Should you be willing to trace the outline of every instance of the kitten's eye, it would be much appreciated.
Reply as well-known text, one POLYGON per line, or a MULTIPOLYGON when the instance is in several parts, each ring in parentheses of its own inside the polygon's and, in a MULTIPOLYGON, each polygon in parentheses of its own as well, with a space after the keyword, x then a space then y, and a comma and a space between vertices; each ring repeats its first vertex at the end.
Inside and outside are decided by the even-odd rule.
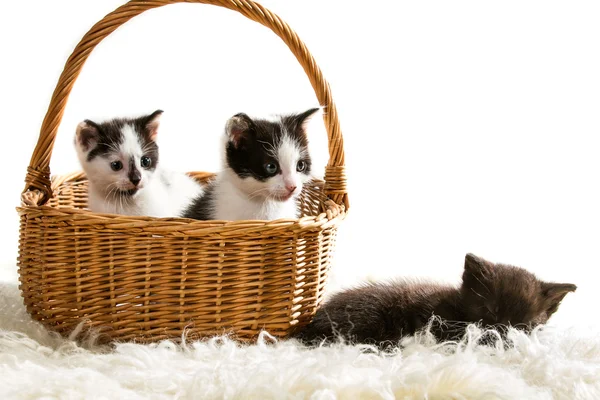
POLYGON ((147 168, 150 167, 151 163, 151 161, 150 157, 146 156, 143 156, 141 159, 141 165, 143 168, 147 168))
POLYGON ((118 171, 122 169, 123 167, 123 165, 121 161, 113 161, 115 162, 111 162, 110 166, 113 171, 118 171))
POLYGON ((307 163, 305 161, 301 160, 297 162, 297 170, 298 172, 302 172, 305 171, 306 167, 307 167, 307 163))
POLYGON ((277 164, 273 163, 268 163, 264 165, 264 167, 265 171, 269 174, 272 175, 276 174, 278 170, 278 168, 277 164))

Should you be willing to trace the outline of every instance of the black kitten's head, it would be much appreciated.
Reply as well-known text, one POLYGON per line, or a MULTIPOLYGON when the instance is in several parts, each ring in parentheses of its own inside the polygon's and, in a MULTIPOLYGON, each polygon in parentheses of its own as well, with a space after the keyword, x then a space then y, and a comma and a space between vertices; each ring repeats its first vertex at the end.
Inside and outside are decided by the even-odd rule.
POLYGON ((466 255, 461 292, 462 300, 468 320, 479 321, 485 326, 506 325, 528 329, 540 324, 545 324, 553 313, 557 311, 560 304, 567 293, 576 291, 576 285, 572 284, 555 283, 545 282, 537 279, 535 275, 519 267, 501 264, 495 264, 470 254, 466 255))
POLYGON ((162 111, 158 110, 151 114, 137 118, 120 118, 98 123, 88 120, 81 122, 77 127, 75 138, 75 146, 82 166, 91 184, 95 185, 96 189, 105 191, 107 196, 131 196, 146 185, 151 177, 158 163, 158 148, 156 141, 162 111))
POLYGON ((280 116, 273 120, 253 119, 243 113, 237 114, 227 122, 225 152, 226 166, 232 170, 238 178, 237 183, 240 188, 251 197, 266 198, 283 201, 295 198, 300 194, 303 184, 310 179, 311 165, 311 159, 308 149, 308 140, 306 132, 307 121, 320 109, 314 108, 299 114, 280 116))

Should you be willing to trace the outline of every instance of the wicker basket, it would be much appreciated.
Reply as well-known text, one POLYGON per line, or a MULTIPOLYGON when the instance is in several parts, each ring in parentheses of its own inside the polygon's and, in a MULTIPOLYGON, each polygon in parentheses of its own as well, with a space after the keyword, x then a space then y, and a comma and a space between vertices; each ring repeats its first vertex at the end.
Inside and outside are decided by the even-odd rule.
MULTIPOLYGON (((134 217, 91 213, 85 209, 87 202, 86 179, 82 173, 50 178, 49 166, 54 140, 72 87, 86 59, 97 44, 121 25, 146 10, 183 1, 170 0, 130 1, 106 16, 83 37, 67 61, 52 98, 27 172, 21 207, 17 208, 20 218, 19 271, 22 295, 28 312, 47 328, 66 334, 81 323, 101 329, 108 340, 132 340, 146 342, 168 338, 199 337, 229 332, 241 340, 251 340, 263 329, 277 336, 285 336, 293 329, 308 323, 321 301, 338 227, 348 208, 344 168, 343 143, 335 107, 328 85, 313 58, 297 35, 277 16, 258 4, 245 0, 189 0, 185 2, 212 4, 234 10, 274 31, 288 46, 304 69, 320 103, 326 107, 324 121, 328 134, 330 159, 325 172, 325 182, 317 181, 305 187, 301 196, 302 218, 272 221, 201 221, 173 218, 134 217)), ((210 173, 193 173, 200 180, 211 179, 210 173)))

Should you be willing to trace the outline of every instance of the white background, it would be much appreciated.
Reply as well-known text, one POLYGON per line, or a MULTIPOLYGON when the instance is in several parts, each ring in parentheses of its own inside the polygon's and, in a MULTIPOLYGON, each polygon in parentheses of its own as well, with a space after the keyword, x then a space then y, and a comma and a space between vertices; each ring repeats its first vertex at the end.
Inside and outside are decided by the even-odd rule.
MULTIPOLYGON (((472 252, 494 261, 524 266, 544 279, 576 283, 579 291, 567 298, 553 322, 582 325, 587 306, 598 303, 600 223, 600 140, 600 4, 596 2, 512 1, 497 2, 463 1, 394 2, 384 1, 263 0, 263 4, 286 20, 306 43, 332 86, 344 134, 351 205, 350 215, 340 229, 332 287, 347 286, 362 279, 395 276, 419 276, 455 283, 459 278, 465 253, 472 252)), ((231 11, 212 6, 184 4, 152 10, 126 24, 98 46, 89 59, 75 85, 64 116, 52 160, 53 174, 79 169, 71 141, 79 120, 166 110, 160 140, 162 160, 174 169, 215 171, 218 167, 218 141, 226 118, 240 111, 263 114, 301 110, 316 105, 316 98, 300 66, 282 42, 267 29, 231 11)), ((2 182, 0 258, 5 279, 16 279, 18 220, 16 211, 25 173, 52 91, 68 55, 84 32, 122 1, 34 0, 0 3, 0 90, 2 182)), ((324 135, 315 133, 315 143, 324 135)))

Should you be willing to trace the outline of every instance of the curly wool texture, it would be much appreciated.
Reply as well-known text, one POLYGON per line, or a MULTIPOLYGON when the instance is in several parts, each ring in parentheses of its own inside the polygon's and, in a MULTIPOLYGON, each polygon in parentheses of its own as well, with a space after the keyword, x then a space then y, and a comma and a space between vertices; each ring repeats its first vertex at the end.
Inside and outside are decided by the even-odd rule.
POLYGON ((494 346, 477 345, 480 335, 495 335, 470 325, 466 339, 459 343, 438 344, 427 334, 405 339, 401 350, 386 355, 364 346, 338 345, 313 349, 304 348, 293 341, 277 341, 265 333, 256 345, 241 346, 226 338, 216 338, 183 346, 167 341, 151 345, 119 344, 114 348, 96 346, 90 343, 80 345, 47 332, 27 316, 16 285, 3 285, 0 292, 0 398, 5 399, 242 399, 346 399, 350 398, 395 399, 600 399, 600 337, 598 333, 548 327, 534 331, 530 336, 514 330, 507 335, 513 346, 505 347, 500 341, 494 346))

